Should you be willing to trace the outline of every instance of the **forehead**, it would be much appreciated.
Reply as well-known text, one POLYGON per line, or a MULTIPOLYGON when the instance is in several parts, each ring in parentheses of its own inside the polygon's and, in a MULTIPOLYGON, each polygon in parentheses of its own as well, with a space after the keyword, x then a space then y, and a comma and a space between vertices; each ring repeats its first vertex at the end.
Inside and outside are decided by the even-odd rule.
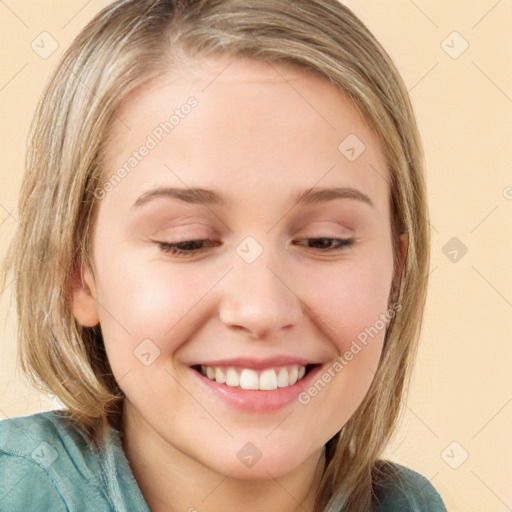
POLYGON ((150 138, 155 146, 119 188, 132 197, 143 189, 165 180, 169 184, 233 189, 238 196, 254 192, 284 192, 294 183, 296 189, 318 186, 343 185, 358 187, 374 198, 377 208, 385 211, 387 199, 386 164, 379 141, 350 101, 328 79, 284 63, 268 63, 242 58, 215 57, 203 60, 168 72, 156 80, 146 84, 126 98, 117 112, 105 153, 107 175, 126 163, 132 154, 150 138), (198 104, 193 109, 179 110, 193 96, 198 104), (169 120, 173 114, 178 123, 170 128, 169 120))

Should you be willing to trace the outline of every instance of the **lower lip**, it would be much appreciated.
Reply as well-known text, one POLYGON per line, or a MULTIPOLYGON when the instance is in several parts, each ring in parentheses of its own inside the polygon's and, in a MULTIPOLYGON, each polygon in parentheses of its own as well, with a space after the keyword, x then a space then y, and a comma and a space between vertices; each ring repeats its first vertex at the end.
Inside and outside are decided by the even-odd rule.
POLYGON ((224 384, 220 384, 215 381, 211 380, 192 368, 190 370, 203 388, 225 403, 244 412, 254 412, 259 413, 272 412, 282 408, 298 399, 298 396, 308 388, 317 374, 321 371, 322 366, 318 365, 311 370, 299 381, 293 385, 273 390, 245 390, 238 387, 231 387, 224 384))

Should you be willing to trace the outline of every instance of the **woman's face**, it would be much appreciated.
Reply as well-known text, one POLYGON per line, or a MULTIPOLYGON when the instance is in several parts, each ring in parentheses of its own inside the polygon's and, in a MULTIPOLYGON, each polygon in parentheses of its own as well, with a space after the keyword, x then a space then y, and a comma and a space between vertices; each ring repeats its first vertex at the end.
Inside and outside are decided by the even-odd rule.
POLYGON ((215 58, 175 77, 167 76, 136 91, 119 110, 105 154, 106 184, 94 192, 100 203, 93 234, 93 270, 84 272, 85 287, 74 290, 73 314, 82 325, 100 325, 112 370, 127 399, 126 420, 137 424, 147 439, 170 453, 176 450, 208 469, 246 480, 282 476, 312 457, 318 457, 324 444, 341 429, 362 401, 377 369, 389 316, 388 302, 393 276, 393 266, 387 170, 381 147, 353 106, 326 80, 284 65, 271 65, 248 60, 215 58), (182 255, 166 251, 166 244, 181 244, 182 255), (335 239, 352 240, 349 246, 335 239))

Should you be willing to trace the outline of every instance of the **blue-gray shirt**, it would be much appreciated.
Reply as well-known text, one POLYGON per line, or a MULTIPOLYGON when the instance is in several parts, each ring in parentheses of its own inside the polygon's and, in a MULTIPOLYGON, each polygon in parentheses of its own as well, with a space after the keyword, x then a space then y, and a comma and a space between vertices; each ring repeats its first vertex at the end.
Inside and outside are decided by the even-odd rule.
MULTIPOLYGON (((118 431, 111 428, 106 442, 101 450, 93 452, 84 436, 66 420, 67 414, 62 411, 51 411, 0 421, 0 512, 150 512, 124 453, 118 431)), ((393 485, 386 489, 378 512, 415 512, 419 511, 446 512, 441 498, 429 481, 418 473, 394 463, 399 478, 393 485)))

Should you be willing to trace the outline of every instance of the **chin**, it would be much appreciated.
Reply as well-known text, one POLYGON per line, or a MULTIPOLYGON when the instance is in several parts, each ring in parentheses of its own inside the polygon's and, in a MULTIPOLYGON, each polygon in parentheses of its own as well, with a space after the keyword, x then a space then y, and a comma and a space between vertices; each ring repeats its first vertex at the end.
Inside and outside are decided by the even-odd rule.
POLYGON ((300 451, 295 448, 291 448, 286 451, 277 452, 278 448, 270 451, 268 447, 260 452, 253 444, 247 443, 234 450, 234 457, 226 457, 226 452, 223 452, 223 460, 209 461, 214 464, 208 464, 211 469, 223 475, 229 475, 230 478, 242 480, 268 480, 274 478, 280 478, 296 470, 310 455, 305 454, 299 458, 300 451))

